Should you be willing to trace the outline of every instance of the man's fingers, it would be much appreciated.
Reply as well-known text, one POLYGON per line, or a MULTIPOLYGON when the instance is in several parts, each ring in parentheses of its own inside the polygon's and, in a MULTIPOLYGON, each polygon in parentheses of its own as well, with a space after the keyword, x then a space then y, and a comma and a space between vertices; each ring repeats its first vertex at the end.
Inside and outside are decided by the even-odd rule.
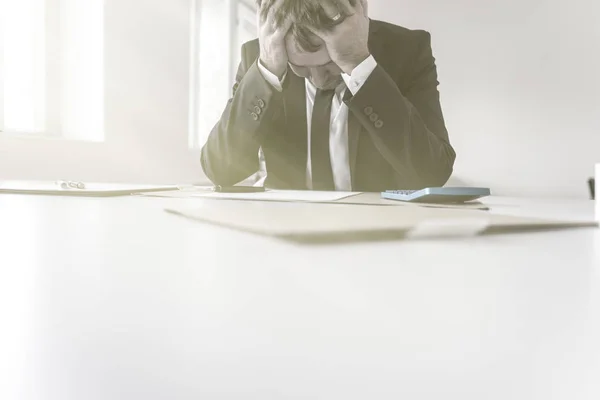
POLYGON ((312 33, 317 36, 322 38, 324 31, 323 33, 320 29, 307 25, 304 27, 306 28, 312 33))
POLYGON ((320 4, 323 9, 325 13, 330 19, 336 18, 339 14, 340 16, 341 12, 337 4, 336 0, 324 0, 320 2, 320 4))
POLYGON ((283 2, 283 0, 271 0, 269 1, 270 5, 267 10, 268 14, 268 18, 274 18, 275 14, 280 11, 279 10, 283 2))
POLYGON ((282 36, 285 37, 290 30, 293 23, 291 16, 287 15, 289 16, 286 16, 281 26, 277 27, 276 32, 277 34, 282 36))
MULTIPOLYGON (((258 11, 259 13, 261 23, 265 23, 269 20, 273 20, 275 14, 281 6, 284 0, 262 0, 261 5, 258 11)), ((272 22, 271 25, 275 25, 272 22)))
POLYGON ((368 0, 360 0, 359 7, 361 7, 364 15, 366 16, 364 17, 368 17, 368 0))
POLYGON ((350 16, 355 14, 356 12, 355 8, 351 5, 349 0, 336 0, 337 4, 338 13, 339 13, 343 16, 350 16))
POLYGON ((262 0, 260 4, 260 7, 258 8, 259 22, 262 23, 266 20, 268 14, 269 6, 270 2, 271 4, 271 0, 262 0))

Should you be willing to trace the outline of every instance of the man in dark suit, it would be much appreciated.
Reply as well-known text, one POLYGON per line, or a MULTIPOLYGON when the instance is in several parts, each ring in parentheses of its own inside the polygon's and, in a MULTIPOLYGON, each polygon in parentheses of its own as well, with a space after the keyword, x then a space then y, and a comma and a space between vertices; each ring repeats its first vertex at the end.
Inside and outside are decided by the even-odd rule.
POLYGON ((202 150, 201 163, 208 178, 216 184, 233 185, 256 173, 259 167, 259 151, 264 155, 267 176, 265 185, 272 188, 293 189, 376 191, 391 189, 412 189, 444 185, 452 173, 455 155, 449 140, 439 100, 437 73, 428 33, 369 19, 367 0, 259 0, 259 39, 243 44, 241 62, 231 98, 202 150))

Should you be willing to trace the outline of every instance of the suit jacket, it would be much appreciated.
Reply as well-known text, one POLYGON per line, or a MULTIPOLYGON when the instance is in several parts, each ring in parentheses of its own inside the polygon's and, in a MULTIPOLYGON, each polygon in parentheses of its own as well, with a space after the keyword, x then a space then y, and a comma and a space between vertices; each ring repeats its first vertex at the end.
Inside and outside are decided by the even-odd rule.
MULTIPOLYGON (((372 19, 370 26, 369 48, 378 65, 359 92, 353 97, 348 89, 344 100, 349 108, 348 135, 350 166, 353 191, 381 191, 389 189, 414 189, 445 184, 452 172, 456 153, 450 144, 439 100, 437 73, 428 32, 408 29, 372 19)), ((266 186, 284 189, 306 189, 307 141, 306 97, 304 78, 298 77, 289 69, 282 93, 273 88, 263 77, 258 68, 259 48, 258 39, 244 44, 242 48, 242 57, 232 94, 219 121, 215 126, 201 152, 201 164, 208 178, 215 184, 232 185, 246 179, 259 169, 259 148, 263 150, 267 172, 266 186)))

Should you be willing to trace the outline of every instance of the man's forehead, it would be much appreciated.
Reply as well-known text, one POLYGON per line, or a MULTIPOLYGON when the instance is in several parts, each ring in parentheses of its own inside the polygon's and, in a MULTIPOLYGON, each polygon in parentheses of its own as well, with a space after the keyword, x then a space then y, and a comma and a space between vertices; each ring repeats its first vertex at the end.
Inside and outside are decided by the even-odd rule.
POLYGON ((321 47, 320 49, 315 52, 298 51, 298 52, 288 50, 288 54, 289 62, 293 65, 301 67, 317 67, 326 65, 330 63, 331 59, 325 47, 321 47))

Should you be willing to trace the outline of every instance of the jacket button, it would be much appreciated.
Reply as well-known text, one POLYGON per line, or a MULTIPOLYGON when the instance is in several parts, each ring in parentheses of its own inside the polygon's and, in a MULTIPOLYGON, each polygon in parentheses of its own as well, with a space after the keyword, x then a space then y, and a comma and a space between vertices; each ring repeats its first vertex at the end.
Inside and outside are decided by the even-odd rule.
POLYGON ((370 107, 365 107, 364 111, 365 115, 370 116, 373 112, 373 108, 369 106, 370 107))
POLYGON ((260 115, 262 113, 262 109, 258 106, 255 106, 254 109, 254 113, 257 113, 255 114, 260 115))
POLYGON ((384 125, 383 121, 381 120, 377 120, 375 123, 375 127, 378 129, 382 128, 384 125))
POLYGON ((258 114, 257 114, 253 112, 254 113, 249 114, 252 116, 253 120, 258 121, 259 117, 258 114))
POLYGON ((260 108, 264 108, 266 105, 267 104, 263 101, 265 100, 259 99, 258 100, 258 104, 260 108))
POLYGON ((370 118, 371 122, 376 122, 379 118, 378 114, 374 113, 372 113, 369 118, 370 118))

